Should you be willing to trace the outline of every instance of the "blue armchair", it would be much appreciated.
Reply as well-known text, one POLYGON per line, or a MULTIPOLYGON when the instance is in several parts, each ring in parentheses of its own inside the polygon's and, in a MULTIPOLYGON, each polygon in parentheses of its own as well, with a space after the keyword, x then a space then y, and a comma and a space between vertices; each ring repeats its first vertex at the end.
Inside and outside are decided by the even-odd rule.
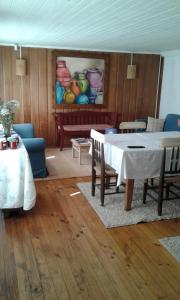
POLYGON ((163 132, 164 131, 180 131, 180 115, 178 114, 168 114, 166 117, 164 124, 163 132))
POLYGON ((34 129, 32 124, 30 123, 27 123, 23 124, 13 124, 13 128, 16 133, 21 137, 25 147, 26 147, 27 152, 28 152, 34 178, 41 178, 46 177, 48 176, 48 172, 46 168, 45 159, 45 139, 43 138, 35 138, 34 129))

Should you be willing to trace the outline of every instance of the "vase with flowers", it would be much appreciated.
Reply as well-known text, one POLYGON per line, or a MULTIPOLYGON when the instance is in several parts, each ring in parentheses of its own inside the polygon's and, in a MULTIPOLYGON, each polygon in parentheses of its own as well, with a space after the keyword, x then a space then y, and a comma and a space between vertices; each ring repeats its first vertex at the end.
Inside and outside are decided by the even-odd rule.
POLYGON ((2 102, 4 101, 0 100, 0 123, 2 124, 4 132, 4 134, 6 138, 10 136, 11 136, 11 127, 13 123, 15 111, 19 106, 19 101, 15 100, 11 100, 7 102, 2 102))

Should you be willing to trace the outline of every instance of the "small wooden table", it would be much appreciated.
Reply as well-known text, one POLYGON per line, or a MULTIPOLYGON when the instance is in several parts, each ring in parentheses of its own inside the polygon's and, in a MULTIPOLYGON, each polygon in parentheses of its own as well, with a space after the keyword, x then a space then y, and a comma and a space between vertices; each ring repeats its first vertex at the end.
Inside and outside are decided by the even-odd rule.
POLYGON ((75 153, 77 152, 78 153, 79 161, 79 162, 81 166, 81 156, 82 152, 87 152, 89 150, 91 143, 91 139, 85 138, 78 138, 76 139, 71 139, 72 145, 72 157, 74 158, 76 157, 75 153))

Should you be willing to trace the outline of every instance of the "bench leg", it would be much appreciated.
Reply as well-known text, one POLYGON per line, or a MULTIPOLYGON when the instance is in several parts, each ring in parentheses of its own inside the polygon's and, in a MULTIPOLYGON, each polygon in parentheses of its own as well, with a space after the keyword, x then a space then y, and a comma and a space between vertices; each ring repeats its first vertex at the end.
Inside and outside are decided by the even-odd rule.
POLYGON ((63 149, 64 143, 64 136, 61 135, 60 138, 60 151, 64 150, 63 149))

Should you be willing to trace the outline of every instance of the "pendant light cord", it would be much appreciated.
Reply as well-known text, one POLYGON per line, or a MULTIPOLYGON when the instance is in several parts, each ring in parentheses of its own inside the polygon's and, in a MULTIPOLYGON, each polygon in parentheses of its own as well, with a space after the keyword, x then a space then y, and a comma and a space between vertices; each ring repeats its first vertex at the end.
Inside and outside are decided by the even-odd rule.
POLYGON ((158 76, 157 87, 156 91, 156 95, 155 110, 155 118, 157 118, 157 112, 158 104, 159 90, 160 77, 161 71, 161 63, 162 59, 161 58, 161 54, 160 56, 159 65, 158 76))

